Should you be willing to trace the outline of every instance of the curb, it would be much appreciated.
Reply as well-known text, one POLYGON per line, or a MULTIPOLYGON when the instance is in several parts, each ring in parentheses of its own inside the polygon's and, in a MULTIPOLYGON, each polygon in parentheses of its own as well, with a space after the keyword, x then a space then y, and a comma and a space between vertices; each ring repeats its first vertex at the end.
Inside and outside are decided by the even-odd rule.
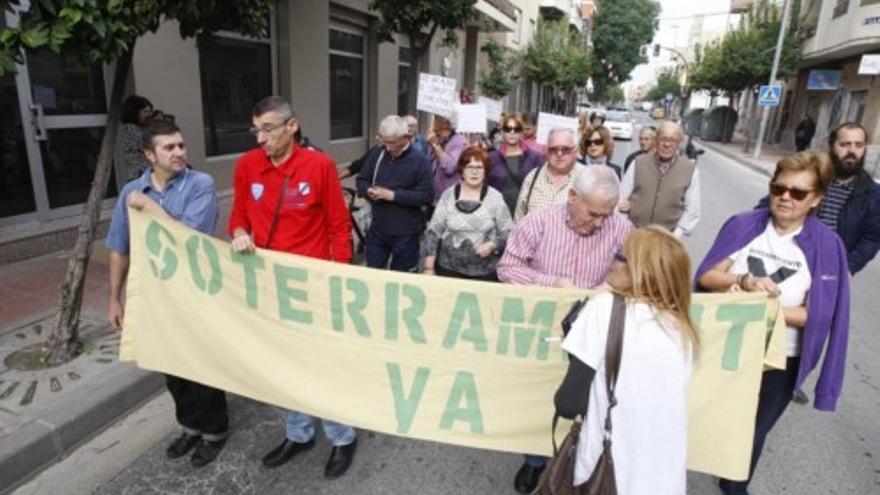
POLYGON ((72 397, 64 403, 63 407, 51 410, 40 418, 29 418, 29 422, 0 442, 0 494, 4 495, 10 493, 16 488, 44 469, 60 460, 86 440, 163 390, 164 381, 161 374, 142 370, 129 363, 118 363, 112 369, 108 369, 97 379, 93 379, 79 387, 74 392, 80 400, 72 397))
POLYGON ((768 177, 772 177, 772 173, 765 167, 741 154, 731 151, 714 143, 701 140, 696 140, 700 145, 732 160, 750 169, 768 177))

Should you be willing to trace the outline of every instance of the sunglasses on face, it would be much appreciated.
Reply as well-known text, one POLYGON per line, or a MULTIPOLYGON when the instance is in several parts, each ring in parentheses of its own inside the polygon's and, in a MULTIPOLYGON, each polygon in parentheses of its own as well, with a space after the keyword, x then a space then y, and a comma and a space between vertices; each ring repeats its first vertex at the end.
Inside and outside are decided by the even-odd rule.
POLYGON ((566 155, 573 151, 574 147, 566 146, 555 146, 547 148, 548 153, 551 155, 566 155))
POLYGON ((771 183, 769 187, 771 195, 779 197, 783 196, 787 192, 793 200, 800 201, 804 200, 813 189, 805 190, 797 188, 788 187, 783 184, 777 183, 771 183))
POLYGON ((627 257, 624 255, 620 247, 619 247, 614 251, 613 256, 613 260, 622 263, 626 264, 628 261, 627 257))
POLYGON ((604 140, 600 138, 598 139, 590 139, 585 141, 585 142, 588 146, 592 145, 593 146, 604 146, 604 140))
POLYGON ((522 127, 514 126, 505 126, 504 128, 503 126, 503 131, 507 133, 518 133, 522 132, 523 128, 522 127))

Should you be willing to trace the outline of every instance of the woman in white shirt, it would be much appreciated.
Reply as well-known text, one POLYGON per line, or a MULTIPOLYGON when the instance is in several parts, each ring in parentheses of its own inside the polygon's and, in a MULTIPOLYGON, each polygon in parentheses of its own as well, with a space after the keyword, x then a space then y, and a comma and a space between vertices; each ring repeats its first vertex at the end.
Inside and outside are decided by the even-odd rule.
MULTIPOLYGON (((621 495, 685 495, 686 489, 687 399, 693 358, 698 344, 697 330, 688 313, 690 302, 690 259, 683 245, 671 234, 657 225, 632 231, 616 256, 607 282, 612 291, 624 296, 627 305, 620 368, 616 388, 617 405, 612 408, 612 451, 617 489, 621 495)), ((584 388, 594 372, 595 378, 589 387, 589 404, 577 448, 574 484, 579 485, 588 480, 602 452, 602 442, 608 402, 605 371, 606 346, 613 303, 613 294, 602 294, 588 301, 563 343, 563 348, 570 354, 571 366, 557 397, 557 410, 564 418, 567 414, 560 403, 567 384, 580 383, 581 387, 567 388, 567 395, 584 394, 584 388)), ((586 408, 584 403, 577 412, 586 408)))

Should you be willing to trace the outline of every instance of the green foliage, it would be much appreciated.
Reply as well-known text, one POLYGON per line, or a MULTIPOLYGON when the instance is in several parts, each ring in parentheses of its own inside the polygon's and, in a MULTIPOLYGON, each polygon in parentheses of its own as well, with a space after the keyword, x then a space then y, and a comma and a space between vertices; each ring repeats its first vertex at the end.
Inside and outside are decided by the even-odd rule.
POLYGON ((503 98, 513 89, 515 82, 514 76, 515 72, 516 58, 503 46, 493 38, 489 38, 483 46, 481 50, 487 54, 489 69, 488 71, 481 71, 479 85, 482 93, 491 98, 503 98))
POLYGON ((625 99, 625 95, 622 87, 618 84, 607 85, 602 88, 602 92, 593 91, 592 95, 592 99, 596 102, 602 103, 608 105, 612 105, 616 103, 622 103, 625 99))
POLYGON ((380 15, 379 22, 377 26, 377 34, 380 41, 389 42, 394 42, 393 34, 398 33, 408 36, 412 42, 417 43, 412 48, 421 51, 427 48, 438 28, 447 30, 446 42, 453 45, 456 40, 454 30, 462 27, 473 15, 472 7, 476 4, 476 0, 446 0, 441 2, 430 0, 372 0, 369 6, 370 10, 377 11, 380 15))
POLYGON ((654 35, 654 22, 660 12, 660 4, 652 0, 616 0, 602 2, 594 22, 595 26, 593 34, 594 60, 592 79, 596 92, 602 94, 607 86, 623 83, 630 78, 630 74, 637 65, 648 62, 641 54, 641 47, 650 43, 654 35))
MULTIPOLYGON (((690 79, 691 86, 695 89, 733 93, 752 88, 769 81, 775 49, 779 35, 781 11, 779 6, 761 3, 756 5, 742 18, 738 29, 729 32, 721 41, 708 45, 704 50, 700 61, 694 69, 690 79)), ((800 8, 800 1, 794 0, 790 23, 785 36, 777 77, 786 78, 796 75, 799 56, 796 27, 800 8)))
POLYGON ((589 78, 591 65, 591 55, 582 45, 579 37, 575 34, 571 33, 566 23, 557 21, 540 21, 535 36, 526 48, 522 56, 522 75, 526 79, 542 85, 550 86, 566 91, 584 86, 589 78))
MULTIPOLYGON (((247 35, 260 35, 266 32, 266 19, 271 7, 270 0, 193 0, 185 1, 163 0, 32 0, 29 9, 21 13, 19 26, 0 30, 0 75, 13 72, 15 63, 22 62, 22 51, 45 49, 89 63, 114 61, 132 48, 139 37, 149 31, 156 31, 161 20, 175 20, 179 22, 180 33, 183 38, 205 35, 221 30, 235 31, 247 35)), ((15 0, 0 0, 0 9, 7 10, 19 3, 15 0)))
POLYGON ((676 98, 680 98, 683 96, 680 81, 680 72, 673 70, 668 70, 661 73, 658 78, 657 84, 648 91, 645 99, 652 101, 659 101, 665 99, 667 94, 671 94, 676 98))

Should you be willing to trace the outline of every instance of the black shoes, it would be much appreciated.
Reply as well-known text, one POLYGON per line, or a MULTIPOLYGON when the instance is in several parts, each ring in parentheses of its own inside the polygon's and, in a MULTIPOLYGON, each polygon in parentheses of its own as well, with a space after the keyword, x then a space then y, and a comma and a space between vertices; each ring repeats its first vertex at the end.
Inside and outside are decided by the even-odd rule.
POLYGON ((330 457, 325 468, 325 478, 330 479, 334 479, 343 475, 351 465, 357 444, 357 439, 351 443, 343 446, 333 447, 330 457))
POLYGON ((172 441, 172 443, 166 448, 166 456, 171 459, 176 459, 185 455, 196 446, 200 439, 200 435, 192 435, 185 432, 172 441))
POLYGON ((202 439, 196 446, 193 454, 191 457, 190 462, 193 467, 202 467, 214 461, 221 451, 226 443, 226 438, 218 440, 212 441, 202 439))
POLYGON ((263 465, 268 468, 273 468, 282 465, 294 457, 297 453, 304 452, 314 447, 315 443, 314 439, 304 443, 298 443, 286 438, 283 442, 267 454, 262 461, 263 465))
POLYGON ((524 494, 528 494, 533 492, 537 485, 540 477, 545 467, 534 467, 524 463, 516 474, 514 482, 514 487, 517 492, 524 494))

